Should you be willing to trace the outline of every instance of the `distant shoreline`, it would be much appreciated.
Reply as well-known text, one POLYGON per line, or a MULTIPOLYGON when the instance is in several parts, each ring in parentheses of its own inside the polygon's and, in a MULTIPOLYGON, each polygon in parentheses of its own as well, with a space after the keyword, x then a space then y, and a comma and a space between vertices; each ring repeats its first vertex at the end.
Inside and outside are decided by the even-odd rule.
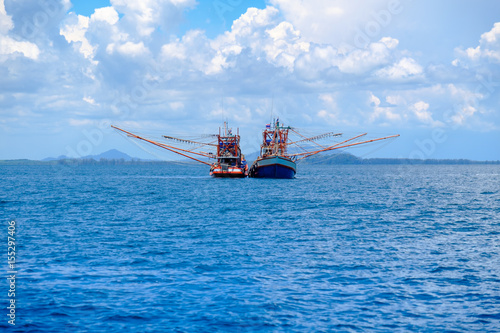
MULTIPOLYGON (((91 155, 74 158, 62 155, 56 158, 46 158, 42 160, 19 159, 7 160, 0 160, 0 165, 62 165, 67 166, 90 165, 137 165, 158 164, 173 165, 177 164, 198 165, 198 163, 188 160, 169 161, 140 159, 129 155, 115 149, 112 149, 97 155, 91 155)), ((332 154, 321 154, 299 161, 299 165, 499 165, 500 161, 477 161, 466 159, 424 159, 426 160, 403 158, 361 158, 347 152, 341 152, 332 154)), ((256 152, 245 156, 249 165, 257 158, 258 153, 256 152)))
POLYGON ((317 159, 305 160, 302 163, 306 165, 500 165, 500 161, 479 161, 464 159, 426 159, 422 160, 420 159, 398 158, 369 158, 365 159, 356 157, 357 156, 340 154, 341 155, 334 155, 331 157, 322 157, 317 159))

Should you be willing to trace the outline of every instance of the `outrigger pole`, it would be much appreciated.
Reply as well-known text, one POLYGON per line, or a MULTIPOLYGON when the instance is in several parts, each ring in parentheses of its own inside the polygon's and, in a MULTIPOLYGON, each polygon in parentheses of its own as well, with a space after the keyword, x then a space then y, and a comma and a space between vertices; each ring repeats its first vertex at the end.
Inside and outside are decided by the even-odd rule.
POLYGON ((210 157, 210 156, 195 152, 190 151, 160 143, 144 138, 127 131, 111 125, 111 127, 117 130, 121 131, 125 133, 129 136, 137 139, 142 140, 172 152, 188 158, 207 165, 211 166, 213 164, 199 160, 195 158, 182 153, 175 150, 178 150, 206 157, 210 157))
POLYGON ((369 140, 364 141, 360 142, 343 145, 342 144, 360 137, 365 135, 368 133, 365 133, 344 141, 335 145, 328 147, 324 149, 312 152, 306 153, 302 153, 291 155, 294 156, 298 156, 305 155, 300 158, 296 160, 299 160, 312 156, 321 152, 334 150, 358 145, 383 140, 400 136, 399 134, 386 137, 369 140))

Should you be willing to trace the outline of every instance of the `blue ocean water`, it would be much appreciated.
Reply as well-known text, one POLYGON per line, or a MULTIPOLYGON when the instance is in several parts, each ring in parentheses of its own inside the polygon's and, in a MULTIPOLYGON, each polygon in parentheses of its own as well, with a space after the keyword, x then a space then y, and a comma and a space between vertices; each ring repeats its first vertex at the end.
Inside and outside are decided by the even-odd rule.
POLYGON ((384 332, 405 331, 492 332, 500 330, 500 166, 486 165, 452 166, 299 166, 296 180, 254 179, 211 179, 207 168, 187 165, 70 166, 0 166, 1 247, 7 252, 7 221, 15 218, 17 225, 16 327, 7 324, 7 283, 2 279, 0 328, 21 332, 326 332, 384 332))

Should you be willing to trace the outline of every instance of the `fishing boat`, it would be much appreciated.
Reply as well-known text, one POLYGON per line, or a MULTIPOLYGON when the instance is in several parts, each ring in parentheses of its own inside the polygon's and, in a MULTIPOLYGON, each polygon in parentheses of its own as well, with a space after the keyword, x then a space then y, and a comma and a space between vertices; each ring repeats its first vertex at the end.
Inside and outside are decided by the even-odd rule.
POLYGON ((334 144, 326 145, 322 145, 316 141, 331 138, 342 137, 342 133, 329 132, 311 137, 307 137, 303 135, 294 127, 280 125, 279 118, 267 125, 263 132, 263 140, 260 149, 260 154, 252 164, 249 171, 249 177, 258 178, 279 178, 290 179, 295 177, 297 170, 297 162, 320 153, 356 146, 373 142, 399 137, 399 135, 395 135, 367 140, 361 140, 367 133, 358 135, 334 144), (298 152, 292 153, 289 148, 292 146, 298 148, 298 152), (299 138, 292 140, 290 133, 296 134, 299 138))
POLYGON ((233 134, 231 128, 228 128, 227 122, 224 122, 224 127, 219 129, 219 134, 213 134, 203 135, 197 140, 164 135, 160 138, 165 141, 174 141, 176 145, 170 144, 154 139, 147 138, 130 132, 112 125, 111 127, 124 134, 128 137, 143 141, 200 163, 210 166, 210 170, 209 174, 213 177, 222 178, 245 178, 248 174, 248 166, 240 147, 240 140, 239 129, 237 129, 237 134, 233 134), (199 157, 203 158, 214 159, 214 162, 204 161, 199 157), (179 146, 194 146, 183 148, 179 146), (204 148, 204 151, 199 150, 204 148))
POLYGON ((227 123, 224 123, 224 134, 221 133, 221 128, 219 131, 217 149, 216 162, 212 164, 210 171, 210 175, 214 177, 235 178, 245 178, 248 174, 248 166, 240 147, 240 140, 239 129, 237 135, 232 135, 232 130, 227 128, 227 123))
POLYGON ((280 126, 279 119, 272 125, 267 123, 266 128, 263 132, 263 143, 261 144, 259 157, 255 160, 250 169, 249 176, 255 178, 281 178, 290 179, 295 177, 296 171, 295 156, 289 156, 287 152, 288 142, 288 135, 291 128, 288 126, 280 126))

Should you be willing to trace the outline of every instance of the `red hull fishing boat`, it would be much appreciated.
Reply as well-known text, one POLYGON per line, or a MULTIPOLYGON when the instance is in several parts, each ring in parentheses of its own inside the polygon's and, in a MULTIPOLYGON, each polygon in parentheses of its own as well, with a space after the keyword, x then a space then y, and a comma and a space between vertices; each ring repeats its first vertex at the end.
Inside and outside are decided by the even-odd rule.
POLYGON ((351 147, 387 139, 399 137, 399 135, 395 135, 367 140, 361 141, 355 141, 368 134, 364 133, 346 140, 328 146, 322 145, 317 142, 322 139, 330 138, 341 137, 343 133, 337 133, 331 132, 311 137, 306 137, 298 132, 294 127, 280 125, 278 118, 273 124, 267 124, 266 128, 263 132, 263 142, 261 146, 259 157, 255 160, 250 168, 249 177, 258 178, 282 178, 289 179, 294 178, 297 171, 296 162, 319 153, 331 151, 339 149, 351 147), (290 153, 288 148, 292 146, 300 150, 298 153, 290 153), (290 132, 298 136, 297 140, 292 140, 290 136, 290 132))
POLYGON ((248 174, 248 166, 243 154, 241 153, 239 132, 235 135, 232 134, 232 130, 227 128, 227 123, 224 123, 224 128, 219 130, 219 134, 203 135, 201 141, 186 139, 163 135, 162 138, 168 141, 174 141, 180 145, 191 145, 195 148, 183 148, 155 140, 149 139, 135 134, 112 125, 111 127, 123 133, 132 138, 147 142, 153 145, 195 161, 210 166, 210 175, 214 177, 227 178, 245 178, 248 174), (212 163, 201 160, 200 157, 204 157, 210 159, 216 159, 212 163), (201 148, 213 151, 200 151, 201 148))
POLYGON ((214 177, 237 178, 242 178, 248 176, 248 165, 241 152, 239 130, 238 131, 237 135, 233 135, 231 129, 228 130, 225 122, 224 131, 224 135, 222 135, 220 128, 219 131, 217 149, 217 161, 211 166, 210 175, 214 177))

